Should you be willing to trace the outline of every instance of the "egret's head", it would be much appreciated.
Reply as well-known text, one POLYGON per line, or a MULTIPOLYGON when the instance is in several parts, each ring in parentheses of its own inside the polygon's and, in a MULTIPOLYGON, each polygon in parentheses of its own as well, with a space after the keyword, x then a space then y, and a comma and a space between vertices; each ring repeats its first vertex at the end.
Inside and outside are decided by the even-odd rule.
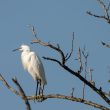
POLYGON ((14 51, 18 50, 22 52, 26 51, 30 51, 30 47, 27 45, 23 45, 25 44, 21 45, 19 48, 12 50, 14 51))

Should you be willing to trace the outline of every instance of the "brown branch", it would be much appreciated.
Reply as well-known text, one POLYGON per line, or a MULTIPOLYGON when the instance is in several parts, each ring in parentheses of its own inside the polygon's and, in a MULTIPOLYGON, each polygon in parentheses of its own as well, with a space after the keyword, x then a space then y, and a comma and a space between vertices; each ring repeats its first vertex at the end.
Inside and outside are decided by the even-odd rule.
MULTIPOLYGON (((104 92, 96 87, 94 87, 96 86, 92 84, 82 76, 81 76, 79 72, 80 71, 76 72, 68 67, 69 66, 65 65, 65 56, 63 52, 59 47, 60 46, 55 46, 49 43, 41 42, 43 41, 36 39, 38 40, 33 40, 32 43, 37 43, 44 46, 48 47, 58 52, 61 56, 62 60, 60 61, 56 59, 48 57, 43 57, 44 59, 52 61, 57 63, 63 68, 67 71, 74 76, 75 76, 87 85, 93 90, 104 100, 106 101, 104 102, 107 102, 110 106, 110 101, 108 97, 105 96, 104 92)), ((87 55, 86 58, 88 55, 87 53, 87 55)))
POLYGON ((27 96, 26 96, 24 91, 20 85, 16 78, 13 78, 12 80, 18 88, 19 89, 19 93, 23 100, 24 100, 26 107, 27 110, 31 110, 30 104, 27 98, 27 96))
MULTIPOLYGON (((98 108, 102 110, 110 110, 110 109, 106 107, 99 104, 95 103, 94 102, 79 98, 74 97, 73 95, 71 96, 67 96, 59 94, 52 94, 40 96, 26 96, 22 88, 16 78, 14 78, 12 79, 14 83, 15 83, 19 90, 18 95, 22 97, 22 98, 25 102, 27 109, 27 110, 31 110, 30 105, 28 100, 37 100, 44 99, 41 101, 43 101, 50 98, 56 98, 60 99, 69 100, 75 102, 79 102, 93 107, 98 108)), ((4 76, 0 75, 0 79, 7 88, 13 92, 10 88, 12 88, 3 77, 4 76)), ((15 94, 17 93, 15 92, 14 92, 15 94)), ((52 60, 54 61, 53 58, 52 60)))
POLYGON ((79 102, 93 107, 98 108, 102 110, 110 110, 110 109, 102 105, 95 103, 94 102, 83 99, 74 97, 75 96, 67 96, 59 94, 48 94, 50 95, 36 96, 27 96, 28 101, 29 100, 42 99, 46 99, 44 100, 51 98, 55 98, 67 100, 75 102, 79 102))
POLYGON ((107 98, 102 90, 101 91, 99 87, 99 89, 93 85, 83 77, 77 72, 74 71, 67 66, 66 65, 62 65, 58 60, 51 58, 47 57, 43 57, 47 60, 48 60, 56 62, 63 68, 67 71, 74 76, 75 76, 87 85, 98 94, 101 98, 105 100, 105 102, 107 102, 110 106, 110 99, 109 101, 108 96, 107 98))
POLYGON ((39 43, 40 45, 47 46, 50 48, 53 48, 51 49, 55 50, 61 54, 62 60, 61 62, 57 60, 49 57, 44 57, 44 59, 56 62, 63 68, 71 74, 77 77, 78 78, 92 89, 98 94, 103 98, 101 99, 104 99, 109 105, 110 103, 110 99, 109 101, 108 97, 105 96, 104 92, 97 88, 88 81, 83 77, 79 74, 79 71, 77 72, 74 71, 67 66, 66 67, 65 63, 61 63, 66 61, 65 60, 65 57, 63 56, 65 56, 62 50, 57 47, 56 47, 51 44, 45 43, 39 40, 34 40, 31 42, 35 43, 39 43))
POLYGON ((46 46, 53 49, 54 50, 56 50, 59 54, 60 52, 61 58, 61 63, 64 64, 65 64, 66 61, 65 56, 62 50, 61 50, 59 45, 57 43, 57 46, 55 46, 49 43, 41 42, 43 41, 36 39, 38 40, 33 40, 32 43, 39 43, 41 45, 46 46))
POLYGON ((5 86, 11 91, 15 94, 19 96, 20 96, 19 92, 10 86, 1 74, 0 75, 0 79, 5 86))
POLYGON ((13 84, 16 84, 17 88, 18 86, 19 92, 10 86, 2 75, 0 73, 0 79, 4 85, 5 86, 13 93, 17 95, 22 97, 22 98, 25 102, 27 109, 27 110, 31 110, 31 108, 26 96, 23 90, 18 82, 16 78, 14 78, 11 80, 15 83, 13 84))

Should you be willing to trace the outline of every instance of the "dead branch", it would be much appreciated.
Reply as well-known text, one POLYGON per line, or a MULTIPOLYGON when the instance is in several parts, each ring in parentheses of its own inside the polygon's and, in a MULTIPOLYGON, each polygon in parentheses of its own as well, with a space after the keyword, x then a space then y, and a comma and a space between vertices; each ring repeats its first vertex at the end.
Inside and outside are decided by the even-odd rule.
MULTIPOLYGON (((79 102, 93 107, 98 108, 102 110, 110 110, 110 109, 102 105, 95 103, 94 102, 79 98, 72 96, 74 95, 70 96, 67 96, 59 94, 53 94, 45 95, 41 96, 43 95, 37 96, 26 96, 24 92, 24 91, 19 83, 16 78, 14 78, 12 79, 14 83, 15 83, 19 90, 18 95, 22 97, 22 98, 25 102, 27 109, 27 110, 31 110, 30 105, 28 100, 37 100, 44 99, 41 101, 43 101, 50 98, 56 98, 60 99, 69 100, 75 102, 79 102)), ((7 85, 9 85, 5 79, 4 79, 2 75, 0 75, 0 80, 3 82, 4 86, 5 86, 10 90, 13 92, 11 89, 8 88, 13 88, 11 86, 7 87, 7 85), (2 77, 3 80, 1 80, 2 77), (7 84, 4 84, 5 83, 7 84)), ((14 93, 16 94, 15 91, 14 93)))
POLYGON ((20 96, 19 92, 10 86, 1 74, 0 75, 0 79, 5 86, 11 91, 15 94, 19 96, 20 96))
POLYGON ((82 76, 81 76, 79 72, 80 71, 76 72, 70 68, 66 65, 65 64, 65 56, 62 50, 56 46, 52 45, 53 44, 43 42, 40 40, 34 40, 31 42, 36 43, 37 43, 46 47, 48 47, 54 50, 60 54, 62 58, 62 60, 60 61, 56 59, 49 57, 43 57, 44 59, 58 63, 63 69, 64 67, 64 71, 65 70, 74 76, 75 76, 87 85, 93 90, 104 100, 106 101, 104 102, 107 102, 110 106, 110 101, 108 97, 105 96, 104 92, 100 90, 100 87, 99 89, 93 85, 87 80, 82 76))
POLYGON ((12 79, 14 83, 15 85, 16 83, 17 88, 18 86, 19 92, 10 86, 2 75, 0 73, 0 79, 4 85, 5 86, 13 93, 17 95, 18 96, 22 97, 22 98, 25 102, 27 109, 27 110, 31 110, 31 108, 26 96, 22 88, 18 82, 16 78, 14 78, 12 79))
POLYGON ((27 96, 26 96, 24 91, 20 85, 16 78, 13 78, 12 80, 18 88, 19 89, 19 93, 23 100, 24 100, 26 107, 27 110, 31 110, 30 104, 27 98, 27 96))
POLYGON ((87 11, 88 16, 89 15, 97 18, 106 20, 110 25, 110 18, 109 14, 110 2, 109 2, 107 7, 102 0, 97 0, 98 2, 101 6, 104 12, 104 15, 100 16, 102 15, 93 14, 91 11, 87 11))
POLYGON ((110 48, 110 44, 104 43, 106 42, 101 41, 102 45, 108 48, 110 48))
POLYGON ((81 54, 81 50, 82 49, 78 48, 78 60, 80 65, 79 72, 80 73, 81 73, 83 69, 82 59, 81 54))
POLYGON ((42 99, 42 98, 46 100, 46 99, 55 98, 67 100, 75 102, 79 102, 93 107, 98 108, 102 110, 110 110, 110 109, 102 105, 95 103, 94 102, 83 99, 72 96, 67 96, 59 94, 48 94, 50 95, 36 96, 27 96, 28 101, 29 100, 42 99))
POLYGON ((60 48, 60 47, 57 43, 57 46, 55 46, 49 43, 42 42, 41 40, 37 39, 38 40, 33 40, 32 43, 39 43, 39 44, 50 48, 58 52, 59 54, 60 52, 61 59, 61 63, 64 64, 65 64, 66 61, 65 56, 61 49, 60 48))
POLYGON ((74 35, 74 31, 73 33, 72 44, 70 53, 67 53, 66 57, 65 55, 65 59, 66 61, 69 60, 69 59, 71 56, 73 52, 73 47, 74 35))
POLYGON ((34 26, 32 25, 28 25, 29 28, 32 33, 33 36, 37 39, 39 39, 37 37, 37 33, 34 26))

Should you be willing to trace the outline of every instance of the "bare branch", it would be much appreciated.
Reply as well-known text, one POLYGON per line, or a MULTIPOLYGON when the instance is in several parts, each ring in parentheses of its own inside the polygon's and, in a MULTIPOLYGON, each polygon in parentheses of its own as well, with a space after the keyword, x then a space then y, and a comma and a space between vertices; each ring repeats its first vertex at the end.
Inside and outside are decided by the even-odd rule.
POLYGON ((97 18, 106 19, 106 20, 108 19, 104 16, 97 15, 92 13, 91 11, 87 11, 87 14, 97 18))
POLYGON ((88 14, 97 18, 100 18, 106 20, 110 25, 110 18, 109 13, 110 1, 107 7, 102 0, 97 0, 101 6, 104 12, 104 16, 97 15, 92 13, 89 11, 87 11, 87 15, 88 14))
MULTIPOLYGON (((20 95, 25 102, 27 109, 27 110, 31 110, 30 105, 28 100, 34 100, 45 99, 43 101, 50 98, 55 98, 69 100, 75 102, 73 101, 78 102, 79 102, 93 107, 98 108, 102 110, 110 110, 110 109, 106 107, 99 104, 95 103, 91 101, 86 100, 79 98, 72 96, 74 95, 70 96, 67 96, 59 94, 53 94, 45 95, 41 96, 43 95, 37 96, 26 96, 22 88, 16 78, 14 78, 12 79, 14 83, 15 83, 19 90, 19 97, 20 95)), ((0 75, 0 80, 3 81, 4 85, 7 87, 8 86, 9 88, 13 88, 9 86, 9 85, 3 77, 4 76, 0 75)), ((12 89, 11 91, 13 92, 12 89)))
POLYGON ((36 96, 27 96, 28 101, 29 100, 42 99, 42 98, 45 99, 54 98, 63 99, 75 102, 79 102, 93 107, 98 108, 102 110, 110 110, 110 109, 102 105, 95 103, 94 102, 83 99, 74 97, 75 96, 70 97, 72 96, 67 96, 59 94, 48 94, 50 95, 36 96))
POLYGON ((78 58, 80 65, 79 73, 81 73, 83 69, 82 61, 81 56, 81 51, 79 47, 78 49, 78 58))
POLYGON ((102 0, 97 0, 101 6, 105 14, 105 15, 109 20, 108 8, 108 6, 106 9, 106 6, 102 0))
POLYGON ((18 88, 19 90, 20 95, 25 102, 26 106, 26 108, 27 110, 31 110, 30 104, 27 98, 27 96, 26 96, 24 91, 20 85, 16 78, 13 78, 12 80, 18 88))
POLYGON ((67 53, 66 58, 65 56, 66 61, 69 60, 69 59, 71 56, 73 52, 73 47, 74 35, 74 31, 73 33, 72 44, 70 53, 67 53))
POLYGON ((44 58, 46 60, 50 60, 59 64, 60 65, 61 65, 63 64, 59 61, 53 58, 47 57, 41 57, 44 58))
MULTIPOLYGON (((89 54, 87 53, 89 52, 85 52, 86 50, 85 45, 84 47, 84 51, 83 49, 82 54, 84 58, 84 77, 86 80, 87 72, 87 59, 89 54)), ((86 85, 87 84, 83 83, 83 100, 85 97, 85 89, 86 85)))
POLYGON ((58 44, 56 45, 58 46, 51 45, 53 44, 43 42, 40 40, 33 40, 32 43, 39 43, 41 45, 46 46, 53 49, 54 50, 56 50, 61 56, 61 63, 64 64, 65 64, 66 61, 65 56, 63 52, 60 48, 58 44))
POLYGON ((109 1, 107 9, 107 11, 109 11, 110 5, 110 1, 109 1))
POLYGON ((108 48, 110 48, 110 44, 104 43, 106 42, 101 41, 102 45, 108 48))
POLYGON ((5 86, 11 91, 15 94, 19 96, 20 96, 19 92, 10 86, 1 74, 0 75, 0 79, 5 86))
POLYGON ((34 26, 32 25, 28 25, 28 26, 31 31, 33 36, 37 39, 39 39, 37 37, 37 33, 34 26))
POLYGON ((0 79, 7 88, 11 91, 13 92, 11 93, 17 94, 15 95, 21 96, 23 100, 24 100, 27 107, 27 110, 31 110, 30 105, 23 90, 17 80, 18 79, 12 79, 14 83, 15 83, 19 90, 19 92, 11 87, 0 73, 0 79))
MULTIPOLYGON (((61 49, 57 49, 59 48, 55 46, 54 45, 43 42, 40 40, 34 40, 31 42, 35 43, 39 43, 39 44, 50 48, 58 52, 59 53, 60 53, 62 59, 61 62, 58 60, 53 58, 47 57, 43 57, 44 59, 56 62, 57 63, 63 68, 67 71, 74 76, 75 76, 87 85, 97 93, 101 98, 105 100, 105 103, 106 101, 109 105, 110 103, 110 99, 109 101, 108 97, 106 97, 103 91, 99 91, 101 90, 96 87, 94 87, 96 86, 92 84, 83 77, 82 77, 79 72, 80 71, 76 72, 68 67, 68 66, 65 65, 65 56, 62 50, 61 49)), ((89 54, 86 54, 86 58, 88 55, 89 54)))

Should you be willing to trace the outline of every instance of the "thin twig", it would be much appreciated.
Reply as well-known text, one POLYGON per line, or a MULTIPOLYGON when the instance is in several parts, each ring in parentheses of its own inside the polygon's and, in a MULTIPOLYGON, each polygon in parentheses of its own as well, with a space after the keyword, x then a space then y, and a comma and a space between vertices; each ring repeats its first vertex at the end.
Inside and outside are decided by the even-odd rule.
POLYGON ((33 36, 37 39, 39 39, 37 37, 37 33, 34 26, 32 25, 28 25, 28 26, 31 31, 33 36))
POLYGON ((15 94, 19 96, 20 96, 19 92, 10 86, 2 75, 0 73, 0 79, 5 86, 11 91, 15 94))
POLYGON ((106 20, 110 25, 110 18, 109 13, 110 1, 109 2, 107 7, 102 0, 97 0, 98 2, 101 6, 104 12, 104 16, 99 16, 101 15, 94 14, 89 11, 87 11, 87 14, 93 16, 97 18, 100 18, 106 20))
POLYGON ((104 16, 94 14, 90 11, 87 11, 87 14, 93 16, 97 18, 106 19, 106 20, 108 19, 104 16))
MULTIPOLYGON (((84 77, 86 80, 87 70, 87 59, 89 54, 87 53, 89 52, 85 52, 86 50, 85 46, 84 45, 84 50, 82 52, 84 59, 85 63, 84 61, 84 77)), ((85 96, 85 89, 86 85, 87 84, 83 83, 83 100, 85 96)))
POLYGON ((79 72, 80 74, 82 72, 83 68, 81 55, 81 50, 79 46, 78 51, 78 60, 80 65, 79 72))
POLYGON ((97 0, 101 6, 105 14, 105 15, 109 20, 108 8, 108 6, 106 9, 106 6, 102 0, 97 0))
POLYGON ((107 11, 109 11, 110 5, 110 0, 107 7, 107 11))
POLYGON ((74 37, 74 33, 73 31, 73 36, 72 41, 71 50, 69 54, 68 52, 66 56, 65 57, 66 62, 68 59, 69 61, 69 59, 71 56, 73 52, 73 47, 74 37))

